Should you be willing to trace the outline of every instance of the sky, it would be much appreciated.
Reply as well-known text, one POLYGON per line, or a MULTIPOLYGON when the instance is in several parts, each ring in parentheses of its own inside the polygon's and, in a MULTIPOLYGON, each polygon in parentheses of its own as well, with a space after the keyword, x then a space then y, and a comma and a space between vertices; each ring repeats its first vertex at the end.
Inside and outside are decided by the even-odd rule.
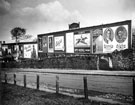
POLYGON ((16 42, 15 41, 11 39, 11 35, 10 31, 14 28, 17 27, 21 27, 26 29, 26 34, 32 35, 34 39, 35 38, 36 38, 38 34, 41 34, 51 32, 66 30, 68 29, 68 24, 70 24, 74 22, 80 22, 80 27, 84 27, 98 25, 115 22, 127 20, 132 20, 132 24, 134 28, 135 16, 135 0, 0 0, 0 41, 6 41, 7 43, 14 42, 16 42))

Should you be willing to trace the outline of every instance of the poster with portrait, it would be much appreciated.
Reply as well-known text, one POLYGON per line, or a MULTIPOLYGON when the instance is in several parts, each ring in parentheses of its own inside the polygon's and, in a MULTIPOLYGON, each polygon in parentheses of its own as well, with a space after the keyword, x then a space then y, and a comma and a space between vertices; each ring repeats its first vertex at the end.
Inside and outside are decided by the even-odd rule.
POLYGON ((47 53, 48 51, 48 37, 47 36, 43 36, 42 39, 43 43, 42 41, 43 51, 43 52, 47 53))
POLYGON ((74 33, 72 32, 70 33, 66 33, 66 53, 74 53, 74 33))
POLYGON ((28 44, 24 45, 24 58, 29 58, 36 59, 38 57, 37 48, 37 44, 28 44))
POLYGON ((74 51, 78 53, 90 53, 90 33, 78 33, 80 34, 75 34, 74 37, 74 51))
POLYGON ((115 35, 114 34, 115 30, 114 27, 106 27, 108 28, 104 28, 103 31, 103 52, 106 53, 110 53, 114 51, 115 49, 115 42, 114 37, 115 35))
POLYGON ((117 26, 106 28, 103 29, 104 33, 103 49, 103 52, 106 53, 111 53, 115 50, 119 50, 117 51, 123 50, 128 48, 128 25, 124 25, 122 26, 117 26))
POLYGON ((93 52, 94 54, 103 53, 103 33, 102 29, 97 29, 93 30, 92 42, 93 52))
POLYGON ((128 32, 128 25, 122 25, 124 26, 120 26, 116 28, 115 35, 116 44, 116 48, 118 51, 126 49, 128 49, 128 35, 129 37, 128 32))
POLYGON ((54 42, 53 35, 49 35, 51 36, 48 36, 48 52, 53 53, 54 51, 54 42))
POLYGON ((55 44, 54 49, 58 51, 59 50, 60 51, 64 51, 65 50, 64 43, 64 36, 56 36, 58 37, 54 37, 54 44, 55 42, 54 46, 55 44))

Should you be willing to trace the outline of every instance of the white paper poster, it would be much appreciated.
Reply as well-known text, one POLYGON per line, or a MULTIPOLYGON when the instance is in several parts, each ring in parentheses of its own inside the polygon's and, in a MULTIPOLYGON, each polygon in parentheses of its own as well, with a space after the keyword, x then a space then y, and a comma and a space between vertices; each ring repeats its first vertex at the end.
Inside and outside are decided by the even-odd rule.
POLYGON ((28 45, 24 45, 24 58, 33 58, 33 59, 37 58, 37 44, 26 44, 28 45))
POLYGON ((64 49, 64 36, 56 36, 58 37, 54 37, 55 46, 55 50, 60 50, 64 51, 65 47, 64 49))
POLYGON ((74 33, 73 32, 71 33, 66 33, 66 52, 69 53, 74 53, 74 33))

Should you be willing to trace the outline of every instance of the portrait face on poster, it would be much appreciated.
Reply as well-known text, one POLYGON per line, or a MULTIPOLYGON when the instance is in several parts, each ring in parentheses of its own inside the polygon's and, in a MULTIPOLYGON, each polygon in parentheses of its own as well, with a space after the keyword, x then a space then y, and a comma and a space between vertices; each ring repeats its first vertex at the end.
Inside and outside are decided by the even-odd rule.
POLYGON ((110 28, 106 28, 106 30, 104 32, 104 41, 107 45, 108 44, 112 42, 114 38, 114 34, 112 29, 110 28))
POLYGON ((119 43, 123 43, 127 38, 127 31, 125 27, 121 26, 116 29, 115 37, 117 42, 119 43))

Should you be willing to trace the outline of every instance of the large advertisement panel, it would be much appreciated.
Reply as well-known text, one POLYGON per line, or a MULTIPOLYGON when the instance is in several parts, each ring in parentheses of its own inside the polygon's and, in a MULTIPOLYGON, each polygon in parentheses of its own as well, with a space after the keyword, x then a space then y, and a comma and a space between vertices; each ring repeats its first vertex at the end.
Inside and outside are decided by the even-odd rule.
POLYGON ((64 43, 64 36, 58 36, 54 37, 54 46, 55 44, 54 48, 56 52, 56 50, 59 51, 64 51, 65 50, 64 43))
POLYGON ((54 42, 53 35, 49 35, 51 36, 48 36, 48 51, 49 53, 53 53, 54 51, 54 42))
POLYGON ((78 33, 80 34, 75 34, 74 37, 74 51, 78 53, 90 53, 90 33, 78 33))
POLYGON ((36 59, 38 57, 37 50, 37 44, 28 44, 24 45, 24 58, 29 58, 36 59))
POLYGON ((104 33, 104 37, 103 40, 104 38, 103 45, 103 53, 110 53, 114 51, 114 50, 118 50, 118 51, 126 49, 128 49, 128 35, 129 37, 128 32, 128 25, 124 25, 122 26, 108 27, 103 29, 104 33))
POLYGON ((43 47, 43 52, 47 53, 48 51, 48 37, 47 36, 43 36, 42 40, 43 42, 42 41, 43 45, 42 43, 43 47))
POLYGON ((66 53, 74 53, 74 33, 72 32, 70 33, 66 33, 66 53))
POLYGON ((92 46, 93 50, 92 48, 94 54, 103 53, 103 30, 101 29, 97 29, 93 30, 92 34, 93 32, 92 41, 92 46))

